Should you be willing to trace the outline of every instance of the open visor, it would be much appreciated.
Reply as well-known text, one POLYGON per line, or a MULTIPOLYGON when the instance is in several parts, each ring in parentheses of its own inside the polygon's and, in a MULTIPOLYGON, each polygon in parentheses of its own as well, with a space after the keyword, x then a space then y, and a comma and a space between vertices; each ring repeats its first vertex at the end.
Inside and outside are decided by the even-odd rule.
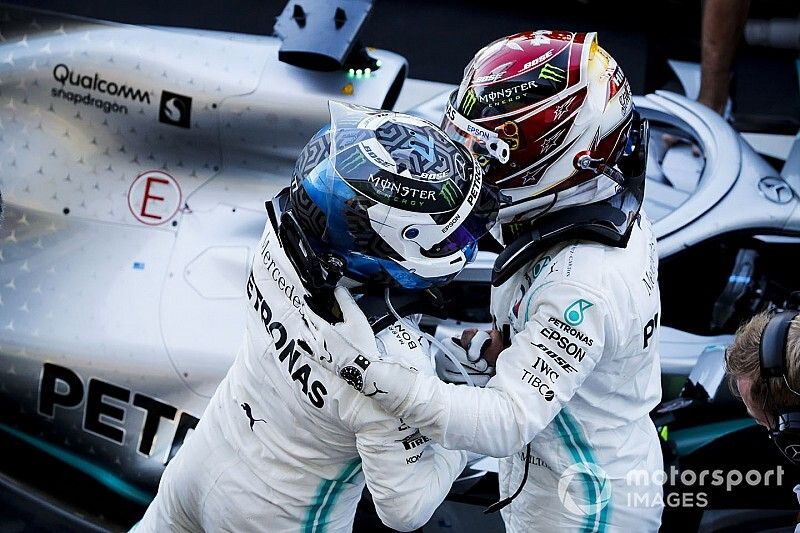
POLYGON ((504 164, 508 162, 510 155, 510 149, 508 144, 500 138, 497 132, 484 128, 461 114, 456 107, 457 91, 453 91, 449 98, 442 124, 442 128, 450 138, 466 147, 472 154, 488 156, 504 164))

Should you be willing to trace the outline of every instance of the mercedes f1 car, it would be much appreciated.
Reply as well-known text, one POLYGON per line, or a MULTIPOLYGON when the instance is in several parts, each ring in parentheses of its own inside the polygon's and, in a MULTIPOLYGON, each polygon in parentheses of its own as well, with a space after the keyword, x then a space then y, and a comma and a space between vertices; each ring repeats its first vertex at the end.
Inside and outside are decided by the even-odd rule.
MULTIPOLYGON (((451 86, 406 79, 406 60, 392 52, 363 48, 356 35, 369 10, 369 2, 290 2, 276 26, 277 37, 115 24, 11 7, 0 7, 0 187, 6 203, 0 235, 0 434, 3 448, 0 484, 13 495, 28 523, 52 525, 42 508, 73 529, 128 528, 152 497, 164 467, 199 420, 205 406, 235 356, 244 326, 243 285, 265 218, 264 201, 286 186, 299 149, 328 119, 328 99, 410 112, 439 123, 451 86)), ((652 127, 644 210, 655 220, 661 267, 641 282, 661 285, 664 312, 659 324, 666 399, 674 398, 701 354, 720 353, 741 318, 770 303, 782 305, 789 299, 800 254, 800 144, 795 144, 780 173, 720 117, 684 96, 665 92, 635 98, 636 106, 652 127), (667 146, 663 132, 683 141, 667 146)), ((674 417, 662 423, 664 440, 685 465, 725 437, 751 430, 743 410, 731 407, 679 426, 674 417)), ((431 324, 440 336, 469 324, 488 322, 488 288, 494 254, 488 248, 446 291, 451 317, 431 324)), ((468 470, 451 495, 450 524, 469 503, 494 500, 489 463, 481 459, 468 470)), ((768 494, 750 506, 769 507, 775 500, 768 494)))

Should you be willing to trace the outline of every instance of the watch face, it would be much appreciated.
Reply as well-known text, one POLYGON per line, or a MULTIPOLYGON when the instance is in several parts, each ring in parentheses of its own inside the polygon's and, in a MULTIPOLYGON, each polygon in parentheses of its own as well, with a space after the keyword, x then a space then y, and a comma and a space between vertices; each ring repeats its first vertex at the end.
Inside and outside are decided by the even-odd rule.
POLYGON ((353 366, 348 366, 340 369, 340 374, 341 378, 345 380, 349 384, 354 387, 357 391, 361 391, 363 388, 363 379, 362 374, 360 370, 353 366))

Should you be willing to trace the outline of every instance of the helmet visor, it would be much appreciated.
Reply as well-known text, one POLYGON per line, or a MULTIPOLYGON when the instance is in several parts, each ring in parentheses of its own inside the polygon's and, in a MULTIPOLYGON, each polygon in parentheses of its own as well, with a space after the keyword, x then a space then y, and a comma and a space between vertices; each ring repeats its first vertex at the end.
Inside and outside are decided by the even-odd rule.
POLYGON ((455 105, 457 90, 450 95, 442 125, 442 130, 453 140, 461 144, 477 157, 487 157, 497 160, 502 163, 508 162, 510 155, 510 149, 507 143, 501 139, 498 133, 487 129, 469 119, 458 111, 455 105))
MULTIPOLYGON (((480 238, 487 234, 495 224, 499 208, 499 201, 497 192, 495 188, 484 184, 481 188, 474 206, 472 210, 458 227, 443 239, 426 250, 422 250, 422 254, 428 257, 445 257, 461 250, 466 252, 467 248, 477 243, 480 238)), ((460 222, 455 218, 449 222, 456 225, 460 222)))

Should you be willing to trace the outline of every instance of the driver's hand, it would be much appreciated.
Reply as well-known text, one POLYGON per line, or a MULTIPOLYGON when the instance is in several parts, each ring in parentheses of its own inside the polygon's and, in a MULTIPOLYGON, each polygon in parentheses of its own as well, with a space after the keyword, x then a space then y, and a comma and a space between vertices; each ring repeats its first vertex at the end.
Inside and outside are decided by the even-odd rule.
POLYGON ((488 335, 488 342, 482 334, 479 339, 475 340, 478 330, 474 329, 466 329, 462 334, 460 341, 461 346, 465 349, 469 350, 474 342, 479 343, 479 353, 481 357, 487 361, 490 366, 496 366, 497 359, 500 353, 504 349, 502 336, 499 330, 494 329, 480 333, 488 335))
POLYGON ((334 295, 342 313, 343 320, 333 325, 312 311, 308 305, 304 309, 304 318, 308 327, 308 334, 304 336, 304 340, 312 352, 306 355, 315 358, 324 366, 335 373, 359 391, 363 391, 365 382, 365 374, 371 362, 381 359, 375 336, 366 318, 346 288, 339 286, 334 289, 334 295))
POLYGON ((449 348, 450 356, 456 358, 456 362, 440 351, 436 353, 436 365, 437 373, 442 380, 452 383, 463 384, 470 384, 483 387, 494 374, 494 363, 499 353, 502 349, 502 338, 498 331, 479 331, 475 329, 468 329, 463 332, 460 338, 452 338, 444 342, 449 348), (487 354, 492 359, 490 364, 487 354))

